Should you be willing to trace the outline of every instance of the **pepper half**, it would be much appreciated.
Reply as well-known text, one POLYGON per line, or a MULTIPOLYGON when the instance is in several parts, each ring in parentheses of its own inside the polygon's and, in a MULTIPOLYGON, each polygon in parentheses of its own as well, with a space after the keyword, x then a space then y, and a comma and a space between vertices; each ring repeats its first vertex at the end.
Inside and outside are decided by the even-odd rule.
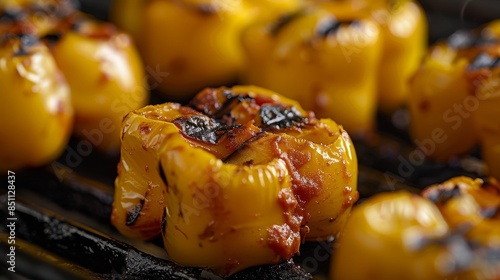
POLYGON ((365 133, 373 129, 376 106, 376 78, 382 44, 379 28, 371 18, 348 11, 315 7, 310 7, 287 15, 271 22, 266 22, 250 27, 243 35, 243 43, 247 58, 247 67, 243 75, 243 82, 261 86, 285 93, 288 97, 298 100, 306 109, 314 111, 318 116, 332 118, 342 124, 351 135, 365 133))
POLYGON ((71 131, 73 119, 73 111, 68 86, 49 51, 35 36, 27 34, 4 34, 4 38, 0 40, 0 83, 2 87, 0 95, 0 129, 2 133, 0 140, 0 168, 2 172, 8 170, 39 166, 47 163, 56 158, 63 150, 69 138, 71 131))
POLYGON ((131 112, 124 120, 122 156, 118 169, 112 222, 124 235, 141 238, 153 238, 161 229, 166 249, 171 259, 183 265, 207 267, 222 275, 228 275, 251 266, 281 262, 293 256, 299 249, 300 242, 308 239, 326 238, 340 232, 352 205, 356 200, 357 160, 352 144, 346 132, 331 120, 317 119, 309 112, 305 111, 295 102, 258 87, 232 87, 234 88, 207 89, 199 93, 187 106, 171 103, 147 107, 131 112))

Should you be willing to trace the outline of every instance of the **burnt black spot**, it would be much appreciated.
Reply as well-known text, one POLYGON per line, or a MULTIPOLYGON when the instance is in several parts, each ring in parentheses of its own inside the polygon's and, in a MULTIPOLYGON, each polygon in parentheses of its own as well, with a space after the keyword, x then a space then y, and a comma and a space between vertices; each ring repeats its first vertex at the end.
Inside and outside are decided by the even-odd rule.
POLYGON ((497 207, 487 207, 489 208, 482 209, 481 212, 481 216, 487 219, 493 218, 499 214, 500 209, 497 207))
POLYGON ((474 30, 459 30, 454 33, 448 37, 447 42, 448 45, 455 49, 460 49, 471 48, 476 46, 488 44, 492 43, 496 43, 498 41, 496 38, 488 36, 483 36, 478 32, 474 30))
POLYGON ((140 214, 145 201, 142 199, 141 199, 139 204, 136 205, 128 209, 127 214, 126 221, 126 225, 129 226, 133 225, 139 216, 140 214))
POLYGON ((62 38, 62 34, 60 33, 49 33, 51 34, 46 34, 46 35, 42 37, 42 39, 48 41, 46 42, 52 43, 50 44, 56 43, 62 38))
POLYGON ((247 101, 251 102, 255 100, 247 95, 236 95, 231 91, 226 89, 223 93, 224 97, 225 95, 226 100, 221 107, 216 111, 212 117, 213 117, 217 119, 221 119, 224 117, 229 115, 234 107, 239 104, 246 101, 247 101))
POLYGON ((25 12, 23 10, 19 9, 6 9, 0 12, 0 23, 8 23, 22 21, 26 16, 25 12))
POLYGON ((164 234, 166 233, 167 219, 167 214, 166 209, 164 209, 162 217, 161 226, 162 233, 164 234))
POLYGON ((230 126, 224 125, 206 116, 195 115, 193 116, 183 116, 178 118, 173 121, 173 123, 180 127, 183 134, 189 137, 209 143, 216 144, 221 137, 229 131, 240 126, 230 126))
POLYGON ((161 163, 159 163, 159 173, 160 177, 164 184, 168 186, 167 181, 166 174, 165 176, 164 170, 161 163))
POLYGON ((299 11, 282 16, 275 22, 271 25, 269 31, 271 35, 275 36, 289 24, 295 20, 299 18, 305 14, 304 11, 301 10, 299 11))
POLYGON ((438 190, 431 193, 428 198, 429 199, 435 203, 438 204, 446 203, 449 200, 460 195, 461 193, 460 188, 456 185, 451 189, 438 189, 438 190))
POLYGON ((328 20, 321 22, 317 25, 316 29, 315 34, 320 37, 326 37, 337 32, 339 28, 343 25, 347 25, 356 24, 359 22, 354 20, 352 21, 337 21, 337 20, 333 18, 329 18, 328 20))
POLYGON ((307 121, 295 107, 287 107, 279 105, 263 105, 260 109, 260 114, 262 121, 263 125, 270 127, 277 128, 284 128, 294 126, 303 123, 307 121))
POLYGON ((216 5, 210 3, 208 4, 201 4, 197 6, 197 9, 201 14, 206 15, 212 15, 217 13, 219 9, 216 5))
POLYGON ((22 35, 18 35, 20 41, 20 45, 18 50, 14 53, 14 56, 26 56, 30 54, 29 49, 39 43, 39 39, 37 36, 29 34, 20 34, 22 35))
POLYGON ((468 69, 469 71, 473 71, 485 68, 495 68, 500 66, 500 57, 493 57, 486 53, 481 53, 475 57, 473 61, 469 64, 468 69))

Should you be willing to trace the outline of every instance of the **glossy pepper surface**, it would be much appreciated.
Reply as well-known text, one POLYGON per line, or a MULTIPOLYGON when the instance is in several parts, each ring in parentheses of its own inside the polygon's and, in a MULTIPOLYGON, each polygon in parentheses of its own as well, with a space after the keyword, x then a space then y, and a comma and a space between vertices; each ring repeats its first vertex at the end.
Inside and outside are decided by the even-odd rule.
POLYGON ((173 260, 183 265, 208 267, 222 275, 227 275, 251 266, 281 262, 298 252, 300 242, 310 238, 325 238, 339 233, 352 205, 357 199, 356 183, 357 165, 356 156, 349 137, 342 127, 327 119, 317 119, 309 112, 305 111, 295 102, 258 87, 240 87, 207 89, 199 93, 187 106, 171 103, 147 107, 131 112, 124 120, 122 158, 119 165, 112 222, 124 235, 142 238, 151 238, 162 231, 166 251, 173 260))
POLYGON ((60 23, 58 30, 59 34, 55 39, 47 39, 54 57, 69 84, 72 95, 72 101, 75 111, 75 122, 74 133, 78 136, 89 141, 102 151, 115 152, 119 151, 121 124, 122 118, 130 111, 142 107, 148 102, 149 94, 144 77, 144 68, 131 38, 126 34, 116 30, 114 26, 79 15, 75 15, 60 23))
POLYGON ((247 67, 243 75, 243 82, 263 86, 284 93, 289 97, 298 100, 307 110, 312 110, 321 117, 329 117, 339 122, 352 134, 365 133, 373 129, 376 106, 376 78, 382 44, 379 27, 373 19, 354 13, 350 10, 325 9, 317 7, 311 7, 282 17, 277 20, 265 22, 251 27, 243 34, 243 43, 247 58, 247 67))
POLYGON ((0 91, 0 127, 2 134, 0 141, 0 171, 39 166, 47 163, 56 158, 64 148, 69 138, 71 131, 73 119, 73 112, 68 87, 47 47, 39 42, 37 37, 27 34, 6 34, 0 41, 0 83, 3 87, 0 91))

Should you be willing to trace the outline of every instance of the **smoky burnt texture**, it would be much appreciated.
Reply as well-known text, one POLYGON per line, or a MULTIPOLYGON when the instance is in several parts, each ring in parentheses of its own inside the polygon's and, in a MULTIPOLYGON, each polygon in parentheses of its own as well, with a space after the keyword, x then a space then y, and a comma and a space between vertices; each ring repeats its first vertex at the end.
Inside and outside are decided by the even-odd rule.
POLYGON ((270 126, 274 127, 283 128, 301 124, 306 120, 301 114, 295 107, 289 107, 270 105, 263 105, 260 110, 260 115, 262 119, 262 123, 266 126, 270 126))
POLYGON ((458 30, 448 37, 447 42, 452 48, 459 49, 463 49, 497 42, 497 39, 490 37, 486 36, 482 36, 479 32, 472 30, 458 30))
POLYGON ((495 68, 500 66, 500 57, 495 57, 490 55, 486 53, 482 53, 478 55, 477 55, 474 60, 470 63, 468 67, 469 71, 473 71, 478 70, 484 68, 495 68))

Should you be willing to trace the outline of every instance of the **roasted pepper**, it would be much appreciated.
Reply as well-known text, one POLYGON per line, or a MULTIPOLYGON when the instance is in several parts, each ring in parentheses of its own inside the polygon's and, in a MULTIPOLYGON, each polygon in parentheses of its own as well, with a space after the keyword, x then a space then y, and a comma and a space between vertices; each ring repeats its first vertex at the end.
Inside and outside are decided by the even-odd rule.
MULTIPOLYGON (((460 279, 464 280, 497 279, 500 275, 500 258, 498 254, 498 246, 493 243, 477 243, 478 240, 467 234, 470 226, 455 228, 447 223, 456 218, 452 214, 462 216, 468 206, 460 205, 458 200, 454 202, 445 202, 447 207, 437 207, 428 199, 402 191, 382 194, 369 199, 353 210, 332 259, 331 279, 354 279, 359 280, 368 279, 372 280, 383 279, 460 279), (443 218, 440 210, 450 213, 442 213, 448 218, 443 218)), ((465 186, 454 187, 455 183, 461 184, 462 177, 444 184, 450 184, 451 188, 447 187, 433 190, 424 194, 435 201, 454 200, 453 195, 457 190, 464 190, 465 186)), ((498 220, 490 224, 489 236, 495 238, 498 244, 498 220)), ((479 196, 491 202, 484 191, 479 196)), ((471 219, 473 230, 480 227, 471 219)))
POLYGON ((72 95, 72 101, 75 111, 75 124, 74 133, 78 136, 89 141, 102 151, 115 152, 119 151, 121 124, 122 118, 130 111, 144 106, 148 101, 149 94, 144 77, 144 69, 142 63, 130 37, 124 33, 118 31, 110 24, 90 19, 80 15, 75 15, 60 22, 58 32, 47 38, 48 43, 55 59, 69 84, 72 95))
POLYGON ((114 2, 112 16, 119 25, 134 34, 140 43, 141 51, 146 63, 152 70, 151 80, 153 86, 157 87, 170 100, 185 101, 190 99, 196 92, 207 86, 217 86, 234 84, 243 65, 243 54, 240 44, 240 33, 250 22, 275 15, 295 8, 300 5, 300 0, 190 0, 175 1, 171 0, 161 0, 145 1, 127 0, 114 2))
POLYGON ((499 37, 495 37, 495 25, 488 25, 484 29, 467 31, 463 30, 457 31, 446 40, 438 43, 431 48, 420 68, 411 81, 410 87, 412 92, 409 99, 409 107, 411 119, 410 131, 417 145, 430 157, 440 161, 446 161, 453 157, 462 155, 472 149, 479 141, 479 135, 470 131, 475 131, 474 114, 481 114, 495 111, 479 109, 479 99, 474 96, 474 92, 481 91, 477 87, 478 81, 471 72, 471 63, 481 52, 498 52, 500 45, 499 37))
POLYGON ((0 129, 2 133, 0 140, 0 170, 15 169, 38 166, 45 164, 56 158, 63 150, 69 138, 71 131, 73 119, 73 112, 68 87, 47 47, 38 41, 37 37, 27 34, 4 34, 3 39, 0 39, 0 83, 2 87, 0 97, 0 129))
POLYGON ((481 154, 488 167, 488 174, 500 179, 500 124, 499 120, 500 92, 500 42, 497 49, 490 50, 490 53, 486 52, 479 54, 469 66, 468 76, 473 87, 473 93, 471 98, 475 101, 473 109, 476 109, 473 113, 473 122, 479 135, 481 146, 481 154))
POLYGON ((152 238, 162 230, 164 245, 171 259, 183 265, 208 267, 222 275, 228 275, 251 266, 281 262, 298 252, 300 242, 310 238, 325 238, 339 233, 352 205, 359 198, 356 189, 357 165, 356 156, 348 134, 339 126, 329 119, 316 119, 312 113, 305 111, 295 102, 258 87, 240 87, 207 89, 199 93, 187 106, 171 103, 147 107, 129 113, 123 123, 122 157, 118 169, 112 222, 124 235, 140 238, 152 238))
POLYGON ((362 15, 358 15, 351 10, 331 8, 329 13, 326 9, 310 7, 284 16, 275 21, 267 22, 250 27, 243 35, 243 43, 247 58, 247 67, 243 77, 243 82, 259 85, 284 93, 289 97, 298 100, 307 110, 312 110, 321 117, 329 117, 339 122, 352 134, 365 133, 373 129, 376 106, 376 73, 378 68, 382 42, 379 29, 375 21, 362 15))
POLYGON ((496 179, 487 180, 477 179, 473 179, 466 177, 456 177, 445 182, 428 187, 423 192, 423 196, 436 203, 448 224, 454 228, 464 227, 468 228, 467 237, 474 243, 493 248, 500 249, 500 217, 499 213, 500 205, 500 185, 496 179))

